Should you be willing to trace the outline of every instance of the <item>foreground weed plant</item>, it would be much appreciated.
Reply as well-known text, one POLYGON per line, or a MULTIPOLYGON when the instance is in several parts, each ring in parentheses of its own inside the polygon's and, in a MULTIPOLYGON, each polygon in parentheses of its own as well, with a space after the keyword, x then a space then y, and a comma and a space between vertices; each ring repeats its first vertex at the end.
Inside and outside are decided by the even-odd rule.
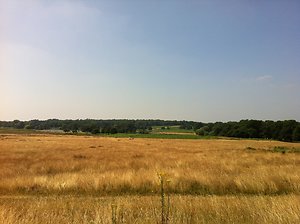
POLYGON ((170 195, 168 189, 168 185, 170 182, 171 181, 167 178, 167 174, 162 172, 157 174, 159 179, 160 186, 160 190, 161 208, 161 224, 165 224, 169 223, 170 207, 170 195), (167 195, 167 199, 166 197, 167 195))

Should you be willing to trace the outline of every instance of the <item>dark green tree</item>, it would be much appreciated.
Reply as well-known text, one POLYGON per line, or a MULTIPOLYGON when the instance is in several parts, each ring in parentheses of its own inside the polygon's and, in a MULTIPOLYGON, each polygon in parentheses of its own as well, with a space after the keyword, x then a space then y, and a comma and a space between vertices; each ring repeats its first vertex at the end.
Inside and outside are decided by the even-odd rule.
POLYGON ((299 125, 294 129, 293 134, 293 141, 300 141, 300 125, 299 125))

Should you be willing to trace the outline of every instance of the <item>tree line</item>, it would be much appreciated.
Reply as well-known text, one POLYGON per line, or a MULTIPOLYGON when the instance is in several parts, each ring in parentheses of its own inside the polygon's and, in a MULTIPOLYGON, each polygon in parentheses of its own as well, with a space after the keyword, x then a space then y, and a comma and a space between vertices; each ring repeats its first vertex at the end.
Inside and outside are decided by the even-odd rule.
POLYGON ((200 127, 196 128, 195 132, 199 135, 204 135, 221 136, 241 138, 257 138, 270 139, 290 142, 295 141, 300 141, 300 123, 294 120, 277 121, 265 120, 267 121, 255 120, 242 120, 238 122, 225 122, 227 123, 220 122, 204 124, 200 127))
POLYGON ((121 119, 103 120, 87 119, 69 120, 50 119, 46 120, 39 120, 21 121, 17 120, 11 121, 0 121, 0 127, 12 128, 21 129, 44 130, 49 130, 53 129, 62 130, 65 132, 71 132, 75 133, 79 132, 83 132, 95 134, 104 133, 108 134, 123 133, 149 133, 152 129, 153 126, 172 126, 182 124, 178 121, 151 120, 133 120, 121 119))
POLYGON ((50 119, 46 120, 39 120, 21 121, 17 120, 11 121, 0 121, 0 127, 23 129, 44 130, 57 129, 62 130, 65 132, 74 132, 72 133, 82 132, 95 134, 106 133, 104 134, 127 133, 141 133, 146 134, 151 132, 153 126, 180 126, 181 129, 185 129, 194 130, 196 134, 204 136, 206 135, 242 138, 256 138, 271 139, 283 141, 300 141, 300 123, 294 120, 277 121, 265 120, 267 121, 257 120, 247 120, 224 122, 207 123, 191 121, 179 121, 175 120, 171 121, 161 120, 135 120, 119 119, 103 120, 87 119, 69 120, 50 119))

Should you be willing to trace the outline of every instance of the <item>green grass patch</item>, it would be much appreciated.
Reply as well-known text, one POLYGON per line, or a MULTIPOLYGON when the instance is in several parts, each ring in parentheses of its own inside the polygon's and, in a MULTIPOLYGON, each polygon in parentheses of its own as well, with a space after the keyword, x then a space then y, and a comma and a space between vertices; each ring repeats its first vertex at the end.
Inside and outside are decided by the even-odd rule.
POLYGON ((194 133, 194 131, 193 130, 181 129, 180 126, 153 126, 152 133, 168 132, 181 133, 194 133))

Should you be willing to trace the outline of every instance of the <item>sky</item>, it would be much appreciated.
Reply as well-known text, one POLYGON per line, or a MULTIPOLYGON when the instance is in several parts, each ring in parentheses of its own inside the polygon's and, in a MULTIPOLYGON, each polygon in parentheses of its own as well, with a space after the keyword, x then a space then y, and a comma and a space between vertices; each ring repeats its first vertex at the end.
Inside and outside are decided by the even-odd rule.
POLYGON ((188 120, 208 122, 223 121, 234 121, 242 119, 279 120, 291 119, 300 120, 300 1, 296 0, 226 0, 194 0, 189 1, 167 0, 162 1, 150 0, 101 1, 87 0, 82 1, 72 0, 0 0, 0 120, 60 119, 149 119, 188 120))

